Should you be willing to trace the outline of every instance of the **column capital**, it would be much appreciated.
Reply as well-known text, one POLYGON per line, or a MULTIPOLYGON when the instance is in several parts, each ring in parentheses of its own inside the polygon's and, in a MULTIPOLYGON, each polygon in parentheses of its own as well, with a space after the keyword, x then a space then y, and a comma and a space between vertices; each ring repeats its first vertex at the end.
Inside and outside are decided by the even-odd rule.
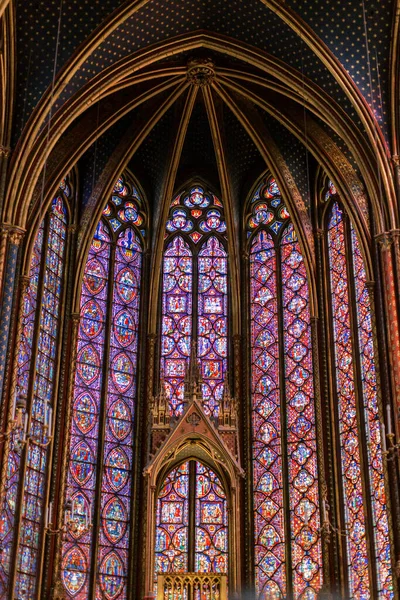
POLYGON ((9 156, 11 152, 11 148, 3 145, 0 145, 0 157, 2 156, 6 158, 9 156))
POLYGON ((375 238, 379 246, 384 250, 388 250, 391 246, 392 245, 394 240, 392 235, 390 234, 393 232, 382 232, 384 233, 376 234, 375 238))
POLYGON ((6 231, 9 238, 10 243, 13 245, 19 246, 22 241, 26 231, 20 227, 12 225, 5 224, 1 227, 5 233, 6 231))
POLYGON ((24 274, 20 276, 20 283, 21 291, 24 293, 30 282, 30 276, 25 274, 24 274))
POLYGON ((400 155, 396 154, 395 154, 391 156, 391 159, 394 166, 396 167, 400 166, 400 155))

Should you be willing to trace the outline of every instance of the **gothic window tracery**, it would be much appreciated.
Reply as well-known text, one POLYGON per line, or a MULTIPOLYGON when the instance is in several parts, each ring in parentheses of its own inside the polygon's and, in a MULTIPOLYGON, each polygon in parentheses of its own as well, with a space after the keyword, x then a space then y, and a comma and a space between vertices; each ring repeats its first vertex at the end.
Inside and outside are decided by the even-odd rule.
POLYGON ((69 597, 76 599, 87 598, 92 585, 98 598, 127 598, 128 558, 131 547, 131 499, 134 439, 134 431, 139 333, 140 291, 145 230, 145 218, 141 196, 129 178, 124 176, 117 181, 99 222, 90 247, 83 277, 70 443, 70 457, 67 482, 67 493, 76 527, 67 531, 62 554, 62 580, 69 597), (96 514, 99 521, 96 527, 91 528, 89 524, 96 523, 96 514))
POLYGON ((226 494, 221 480, 212 469, 198 461, 190 460, 173 469, 167 476, 162 484, 158 495, 156 519, 155 573, 183 573, 187 572, 206 573, 228 573, 228 516, 226 494))
POLYGON ((172 415, 177 416, 183 412, 184 378, 188 367, 192 341, 196 342, 202 380, 203 408, 208 415, 217 417, 227 370, 228 338, 228 261, 226 247, 226 225, 222 202, 213 194, 205 191, 203 187, 196 185, 188 191, 178 194, 171 203, 169 218, 166 227, 163 267, 161 358, 161 368, 172 415))
POLYGON ((253 445, 253 480, 256 588, 257 598, 284 597, 290 593, 295 598, 316 598, 322 584, 322 551, 321 546, 317 454, 309 294, 305 264, 293 225, 275 180, 268 176, 258 186, 251 199, 246 225, 250 260, 250 295, 251 377, 253 445))
POLYGON ((340 487, 345 526, 347 581, 349 598, 393 598, 393 588, 387 508, 382 449, 382 437, 379 416, 374 345, 373 340, 370 292, 367 283, 367 277, 358 237, 341 203, 334 185, 330 181, 325 195, 327 226, 326 242, 330 273, 330 291, 329 296, 334 345, 335 385, 337 412, 340 471, 343 483, 340 487))
POLYGON ((5 498, 0 515, 0 542, 2 549, 0 564, 0 595, 9 587, 13 548, 17 543, 16 561, 15 596, 21 598, 35 598, 41 546, 43 541, 43 524, 44 506, 48 483, 49 444, 52 433, 52 418, 56 389, 61 328, 61 311, 64 286, 68 215, 67 207, 71 194, 71 187, 68 177, 61 182, 47 214, 41 222, 34 241, 27 287, 23 295, 22 327, 17 360, 17 384, 14 409, 21 400, 25 407, 25 421, 11 434, 8 458, 8 465, 5 486, 5 498), (25 473, 20 498, 21 473, 25 473), (17 529, 16 510, 20 515, 20 523, 17 529))

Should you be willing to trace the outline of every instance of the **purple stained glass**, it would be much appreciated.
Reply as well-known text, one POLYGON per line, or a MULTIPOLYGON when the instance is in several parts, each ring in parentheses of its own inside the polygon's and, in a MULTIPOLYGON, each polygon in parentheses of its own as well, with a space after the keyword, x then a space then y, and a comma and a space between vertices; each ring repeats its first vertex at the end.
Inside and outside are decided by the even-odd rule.
POLYGON ((186 462, 170 472, 161 487, 157 502, 156 525, 155 558, 155 573, 172 572, 186 572, 188 568, 188 544, 189 504, 189 463, 186 462))
POLYGON ((66 220, 66 210, 62 197, 58 195, 52 202, 49 217, 43 283, 43 288, 39 326, 35 375, 31 408, 30 431, 31 436, 27 454, 22 502, 21 520, 15 589, 15 595, 22 594, 25 589, 28 596, 34 595, 37 581, 36 574, 38 566, 38 557, 41 538, 40 528, 42 517, 47 472, 48 448, 42 448, 39 444, 47 442, 50 434, 48 427, 48 416, 52 406, 54 381, 56 366, 57 343, 59 335, 59 319, 64 267, 64 261, 67 221, 66 220))
POLYGON ((309 306, 309 296, 306 270, 300 247, 295 235, 293 226, 291 223, 285 231, 281 243, 281 260, 284 338, 287 445, 289 480, 290 519, 292 542, 291 546, 293 575, 292 576, 294 597, 316 597, 322 585, 322 551, 320 533, 318 474, 313 381, 313 363, 309 306))
POLYGON ((228 515, 226 495, 220 479, 212 470, 199 462, 192 460, 183 464, 169 473, 162 484, 157 501, 155 553, 155 574, 167 572, 186 572, 191 569, 201 573, 213 572, 228 573, 228 515), (194 509, 194 521, 189 522, 189 516, 194 509), (188 540, 194 540, 191 545, 188 540))
POLYGON ((216 237, 210 237, 206 243, 201 247, 198 258, 198 356, 201 364, 203 404, 206 413, 217 418, 219 410, 219 402, 222 396, 227 367, 228 339, 228 302, 227 279, 227 254, 221 242, 216 237))
MULTIPOLYGON (((81 296, 81 315, 78 335, 77 358, 70 446, 71 455, 67 479, 68 493, 72 499, 79 493, 85 498, 87 517, 92 520, 97 482, 95 466, 98 449, 99 420, 101 407, 102 373, 103 368, 108 289, 108 273, 111 249, 110 235, 104 223, 100 221, 93 238, 84 272, 81 296)), ((76 600, 87 598, 88 588, 88 578, 91 567, 92 536, 86 529, 82 529, 81 535, 75 536, 70 533, 66 534, 62 552, 62 576, 66 592, 76 600)))
MULTIPOLYGON (((43 248, 44 222, 42 222, 35 239, 30 266, 29 282, 24 299, 21 336, 18 357, 18 384, 17 393, 27 395, 29 388, 35 320, 38 306, 38 291, 43 248)), ((19 432, 15 432, 11 437, 10 441, 4 499, 0 514, 0 542, 3 549, 0 565, 0 590, 7 590, 13 539, 13 534, 15 526, 15 515, 21 459, 20 453, 16 452, 15 444, 18 438, 19 432)), ((27 579, 27 585, 31 590, 32 582, 28 574, 27 579)), ((36 538, 39 534, 36 527, 36 538)))
POLYGON ((367 441, 367 447, 370 493, 374 534, 374 544, 379 598, 390 599, 394 597, 390 552, 389 525, 388 520, 380 424, 377 400, 375 364, 375 358, 372 333, 371 310, 370 300, 364 263, 356 232, 351 228, 354 279, 356 298, 358 338, 359 342, 364 411, 364 418, 367 441))
POLYGON ((276 257, 274 242, 269 232, 260 231, 252 241, 250 258, 251 353, 252 359, 251 383, 253 414, 253 473, 255 520, 255 547, 256 593, 259 598, 270 595, 286 596, 285 545, 285 529, 284 518, 281 435, 279 375, 279 353, 276 257))
POLYGON ((207 572, 228 573, 228 519, 226 497, 221 481, 212 470, 196 461, 195 519, 195 572, 207 572))
POLYGON ((164 252, 163 270, 162 323, 161 352, 161 364, 164 374, 166 389, 169 400, 171 413, 177 415, 181 413, 183 406, 183 383, 190 353, 192 329, 192 294, 193 260, 191 251, 188 245, 181 236, 176 236, 164 252))
POLYGON ((74 409, 68 487, 75 504, 79 501, 82 508, 82 523, 92 519, 94 503, 100 502, 100 526, 98 532, 84 529, 68 534, 64 550, 62 566, 64 586, 70 598, 87 598, 89 573, 95 568, 95 597, 110 600, 127 598, 128 557, 130 546, 130 526, 133 455, 133 424, 135 412, 142 254, 142 246, 134 225, 143 224, 143 217, 139 216, 137 204, 128 199, 131 186, 121 178, 113 190, 120 196, 114 196, 97 228, 86 265, 81 298, 81 318, 78 343, 74 409), (103 392, 105 343, 109 343, 107 383, 107 391, 103 392), (100 416, 103 412, 105 423, 105 437, 101 448, 98 441, 100 416), (95 467, 99 453, 103 456, 103 470, 97 481, 95 467), (91 564, 91 551, 96 536, 97 555, 95 564, 91 564), (116 206, 121 224, 114 228, 116 206), (112 269, 113 275, 112 283, 108 274, 112 269), (111 231, 105 224, 111 223, 111 231), (107 308, 110 299, 111 307, 107 308))
POLYGON ((290 215, 285 205, 282 203, 280 191, 274 178, 267 178, 254 194, 251 203, 251 215, 248 217, 247 224, 249 230, 255 230, 260 226, 264 226, 276 235, 279 234, 284 224, 290 219, 290 215))
POLYGON ((328 241, 333 317, 339 425, 345 520, 348 535, 346 536, 349 589, 350 597, 369 599, 370 595, 369 567, 366 532, 366 520, 361 469, 360 447, 358 430, 353 357, 353 343, 350 316, 349 286, 346 256, 346 246, 343 213, 337 202, 332 207, 328 225, 328 241))
POLYGON ((284 597, 291 589, 294 598, 316 599, 322 584, 322 552, 320 534, 319 496, 313 382, 313 364, 307 276, 303 258, 289 214, 281 199, 275 180, 268 178, 258 187, 251 204, 252 213, 247 222, 251 250, 250 263, 251 357, 251 383, 253 410, 253 467, 255 518, 255 578, 257 598, 284 597), (280 389, 280 368, 284 370, 284 388, 280 389), (287 494, 290 512, 286 512, 284 500, 287 494), (285 543, 286 531, 290 532, 290 544, 285 543), (287 573, 287 562, 290 558, 292 571, 287 573), (282 435, 282 422, 287 429, 287 435, 282 435), (287 463, 287 477, 283 476, 287 463), (281 422, 283 410, 285 415, 281 422))
POLYGON ((186 196, 183 192, 174 198, 166 226, 166 248, 164 252, 163 275, 161 359, 161 371, 164 377, 167 395, 170 403, 171 414, 178 415, 183 411, 184 389, 184 380, 188 365, 193 332, 201 365, 203 405, 207 415, 217 418, 227 369, 228 335, 227 253, 221 240, 226 238, 226 225, 222 203, 212 194, 207 194, 201 186, 194 186, 186 196), (198 278, 193 279, 193 272, 198 272, 198 278))

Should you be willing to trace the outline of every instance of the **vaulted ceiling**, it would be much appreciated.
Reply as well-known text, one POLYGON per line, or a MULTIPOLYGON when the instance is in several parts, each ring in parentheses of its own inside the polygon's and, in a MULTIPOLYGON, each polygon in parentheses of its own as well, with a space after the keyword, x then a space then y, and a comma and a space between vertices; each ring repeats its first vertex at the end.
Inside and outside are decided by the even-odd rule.
POLYGON ((267 168, 275 174, 305 231, 312 219, 312 196, 319 168, 332 178, 352 206, 361 224, 368 230, 367 195, 371 200, 378 228, 399 226, 390 157, 398 154, 396 131, 398 104, 398 3, 394 1, 277 0, 0 0, 3 34, 3 130, 1 144, 10 149, 8 160, 9 186, 3 191, 4 219, 24 227, 35 219, 37 205, 50 197, 59 178, 77 164, 80 181, 80 228, 90 227, 90 215, 96 213, 116 174, 128 166, 144 187, 156 224, 165 212, 166 198, 195 174, 203 178, 220 193, 230 197, 236 224, 252 184, 267 168), (193 61, 209 74, 193 76, 193 61))

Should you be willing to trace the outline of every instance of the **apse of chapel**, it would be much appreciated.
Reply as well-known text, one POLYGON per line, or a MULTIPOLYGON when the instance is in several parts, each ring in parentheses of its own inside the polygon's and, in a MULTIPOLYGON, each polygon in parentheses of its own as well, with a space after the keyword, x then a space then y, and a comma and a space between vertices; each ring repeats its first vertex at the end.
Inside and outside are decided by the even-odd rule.
MULTIPOLYGON (((28 170, 33 181, 37 178, 45 156, 56 143, 58 138, 78 114, 93 102, 98 104, 101 98, 113 90, 113 80, 117 76, 117 81, 124 80, 116 85, 127 85, 131 82, 130 78, 123 80, 126 74, 134 69, 138 69, 155 59, 159 60, 164 53, 158 45, 152 52, 157 54, 151 60, 151 51, 147 50, 141 51, 144 56, 140 59, 141 52, 135 54, 133 58, 124 59, 118 66, 116 76, 114 68, 105 69, 102 74, 94 78, 91 85, 92 93, 89 88, 74 101, 73 97, 66 105, 67 113, 61 109, 56 112, 52 118, 51 134, 48 140, 44 129, 41 134, 41 143, 35 144, 35 149, 29 161, 34 163, 32 171, 28 170), (132 59, 136 63, 133 68, 132 59), (47 148, 46 152, 42 151, 47 148)), ((239 55, 244 60, 273 73, 281 78, 282 82, 294 90, 297 84, 297 93, 295 97, 299 103, 305 97, 312 99, 315 105, 315 98, 321 97, 321 90, 310 84, 310 92, 305 93, 306 80, 295 73, 287 65, 283 66, 276 59, 268 58, 259 51, 253 52, 236 43, 221 39, 214 35, 212 39, 208 39, 206 34, 191 34, 183 39, 175 40, 175 49, 172 42, 165 45, 164 56, 168 49, 169 54, 183 51, 182 43, 186 44, 185 50, 201 45, 214 49, 219 41, 220 51, 224 46, 224 53, 229 54, 229 44, 231 54, 239 55)), ((322 111, 326 118, 332 120, 332 101, 328 106, 325 101, 325 107, 319 110, 318 115, 322 111)), ((390 187, 387 177, 383 177, 383 183, 386 188, 390 187)), ((23 175, 23 171, 15 171, 15 175, 23 175)), ((360 156, 362 152, 362 145, 359 140, 360 156)), ((20 164, 22 169, 23 159, 20 155, 20 164)), ((32 184, 27 185, 27 190, 32 189, 32 184)), ((89 144, 89 139, 87 135, 85 143, 89 144)), ((19 211, 23 218, 25 211, 19 211)), ((354 130, 353 139, 358 135, 354 130)), ((363 171, 368 172, 367 165, 363 171)), ((18 207, 18 197, 17 202, 13 205, 18 207)), ((122 111, 129 110, 125 106, 122 111)), ((14 211, 14 218, 18 212, 14 211)), ((97 131, 97 136, 101 133, 97 131)), ((389 195, 393 193, 389 190, 389 195)))
MULTIPOLYGON (((306 6, 300 5, 303 17, 310 22, 314 30, 304 23, 293 10, 278 3, 253 2, 250 6, 246 2, 246 13, 240 14, 241 6, 237 5, 234 19, 231 12, 224 11, 224 28, 221 32, 246 43, 250 42, 259 48, 272 51, 275 56, 293 66, 315 82, 345 107, 349 114, 353 117, 351 106, 357 107, 358 97, 349 102, 334 93, 333 87, 341 86, 346 94, 354 94, 353 80, 333 57, 335 51, 344 50, 344 63, 349 60, 347 52, 347 38, 343 37, 339 24, 335 22, 333 27, 340 34, 336 49, 331 42, 329 50, 317 35, 323 35, 325 40, 329 40, 327 28, 316 23, 306 6), (250 22, 256 19, 258 26, 250 39, 246 33, 241 33, 242 23, 250 22), (283 21, 287 24, 285 43, 281 44, 283 21), (298 47, 298 53, 286 50, 298 47), (330 85, 331 80, 336 81, 335 86, 330 85)), ((110 64, 124 56, 129 48, 142 46, 161 40, 166 31, 159 27, 157 34, 153 30, 163 16, 169 25, 168 35, 179 33, 179 29, 174 29, 174 7, 154 2, 130 4, 126 3, 119 7, 80 48, 57 78, 55 87, 51 95, 58 110, 57 100, 62 87, 70 95, 78 91, 87 78, 96 74, 97 65, 110 64), (99 46, 98 55, 94 49, 100 39, 104 41, 99 46), (77 85, 69 80, 75 72, 77 85), (146 22, 146 37, 140 27, 146 22), (132 36, 136 26, 136 38, 132 36), (85 56, 88 60, 81 66, 85 56), (121 40, 127 42, 121 47, 121 40)), ((383 8, 379 7, 375 11, 375 17, 368 20, 368 26, 374 38, 374 44, 378 44, 377 58, 383 62, 385 58, 381 51, 388 32, 388 18, 384 23, 383 8), (380 33, 379 37, 374 33, 375 29, 380 33)), ((202 11, 197 4, 186 10, 192 19, 192 27, 208 27, 209 22, 213 23, 212 30, 222 26, 216 18, 217 10, 207 4, 201 3, 202 11)), ((70 39, 71 32, 65 30, 65 26, 61 21, 61 31, 65 45, 59 49, 59 65, 66 61, 67 48, 73 49, 70 39)), ((42 71, 35 74, 36 64, 30 76, 34 88, 39 89, 49 81, 49 73, 42 71)), ((365 57, 363 56, 362 66, 357 74, 351 74, 363 93, 368 97, 368 90, 360 78, 365 76, 365 57)), ((75 40, 82 39, 96 23, 90 20, 75 33, 75 40)), ((362 55, 363 41, 362 30, 356 39, 357 58, 362 55)), ((361 16, 360 9, 352 16, 360 30, 361 16)), ((20 17, 22 22, 31 16, 29 5, 20 17)), ((380 68, 383 88, 386 68, 384 64, 380 68)), ((56 1, 47 8, 57 16, 56 1)), ((47 109, 38 111, 38 119, 44 117, 47 109)), ((365 112, 365 105, 358 107, 359 112, 365 112)), ((84 15, 85 5, 79 7, 84 15)), ((345 13, 343 21, 351 17, 345 13)), ((70 9, 68 5, 64 8, 67 14, 70 9)), ((33 96, 28 102, 35 101, 33 96)))

